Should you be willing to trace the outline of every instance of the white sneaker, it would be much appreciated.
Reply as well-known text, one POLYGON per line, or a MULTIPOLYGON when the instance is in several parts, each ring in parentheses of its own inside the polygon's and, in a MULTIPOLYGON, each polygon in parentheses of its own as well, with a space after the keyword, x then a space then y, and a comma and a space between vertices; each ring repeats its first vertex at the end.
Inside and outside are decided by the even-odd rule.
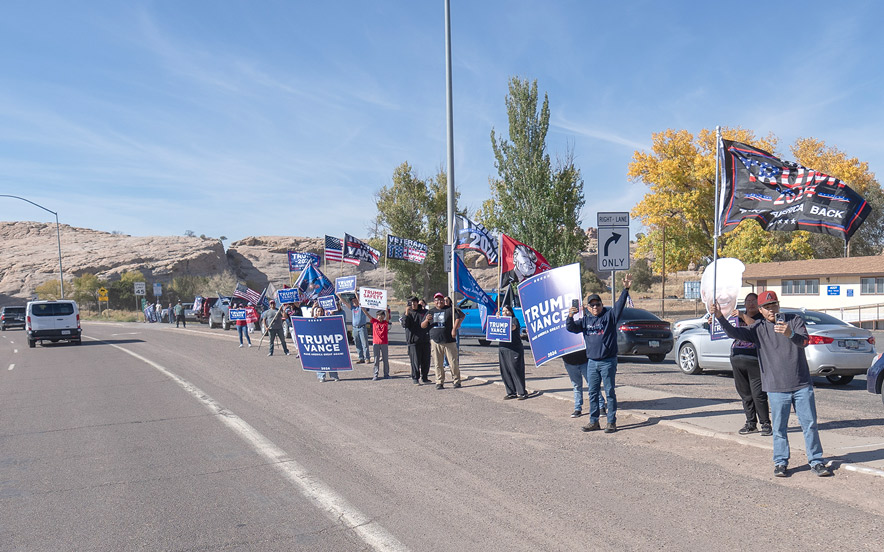
POLYGON ((251 348, 252 346, 251 342, 250 344, 249 342, 248 347, 251 348))
POLYGON ((241 344, 240 343, 239 348, 243 348, 243 345, 241 344))

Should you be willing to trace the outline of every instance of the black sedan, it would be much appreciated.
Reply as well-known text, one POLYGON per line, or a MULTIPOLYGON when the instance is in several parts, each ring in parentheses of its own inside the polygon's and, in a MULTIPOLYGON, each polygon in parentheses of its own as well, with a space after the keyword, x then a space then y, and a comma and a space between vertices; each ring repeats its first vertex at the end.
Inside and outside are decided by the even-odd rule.
POLYGON ((636 308, 625 308, 619 320, 618 333, 618 342, 619 356, 639 355, 648 357, 652 362, 662 362, 667 354, 673 349, 674 339, 669 322, 664 321, 648 311, 636 308))

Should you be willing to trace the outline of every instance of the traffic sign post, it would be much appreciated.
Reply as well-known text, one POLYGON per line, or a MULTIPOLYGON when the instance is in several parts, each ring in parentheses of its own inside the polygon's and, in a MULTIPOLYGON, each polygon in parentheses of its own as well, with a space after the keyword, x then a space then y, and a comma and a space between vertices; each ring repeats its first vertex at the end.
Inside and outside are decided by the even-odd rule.
POLYGON ((108 289, 102 287, 97 290, 98 292, 98 304, 99 316, 101 313, 101 303, 104 302, 106 303, 105 308, 107 308, 108 298, 108 289))
POLYGON ((146 286, 145 282, 135 282, 134 284, 135 306, 136 304, 135 311, 142 310, 139 307, 138 297, 146 295, 146 286))
POLYGON ((630 218, 628 212, 599 212, 597 216, 598 236, 597 266, 599 271, 612 271, 611 287, 612 291, 612 303, 616 302, 616 271, 630 269, 629 246, 629 226, 630 218))

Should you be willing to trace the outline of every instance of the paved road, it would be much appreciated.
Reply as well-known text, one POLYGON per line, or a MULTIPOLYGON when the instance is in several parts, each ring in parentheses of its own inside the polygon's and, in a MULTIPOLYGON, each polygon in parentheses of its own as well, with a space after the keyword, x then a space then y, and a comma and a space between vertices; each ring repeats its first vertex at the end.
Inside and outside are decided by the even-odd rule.
MULTIPOLYGON (((176 330, 163 325, 86 323, 84 345, 26 348, 22 332, 6 331, 0 344, 0 550, 330 550, 389 549, 432 550, 634 550, 792 547, 810 549, 881 550, 884 480, 840 472, 834 478, 819 479, 800 469, 786 481, 771 477, 769 452, 725 441, 703 438, 625 417, 615 435, 580 433, 584 420, 565 417, 566 404, 543 396, 526 401, 501 401, 501 386, 473 379, 460 390, 415 386, 407 376, 373 383, 364 365, 338 383, 320 384, 291 357, 268 357, 256 349, 238 349, 232 331, 176 330)), ((621 381, 633 377, 647 385, 667 388, 665 365, 624 364, 621 381)), ((465 346, 465 361, 488 365, 494 350, 465 346)), ((704 375, 695 381, 724 394, 730 379, 704 375)), ((694 380, 671 368, 670 386, 694 380)), ((404 350, 393 347, 393 360, 404 361, 404 350)), ((393 364, 401 376, 405 366, 393 364)))

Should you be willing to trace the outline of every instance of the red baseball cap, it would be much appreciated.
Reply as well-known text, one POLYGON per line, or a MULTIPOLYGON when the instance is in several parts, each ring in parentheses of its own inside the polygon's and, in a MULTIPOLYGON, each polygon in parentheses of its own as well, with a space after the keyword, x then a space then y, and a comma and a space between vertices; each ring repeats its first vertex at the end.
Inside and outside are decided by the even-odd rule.
POLYGON ((437 292, 434 296, 434 300, 435 299, 443 298, 444 300, 444 295, 440 293, 437 292))
POLYGON ((778 302, 778 298, 775 292, 770 290, 761 292, 758 296, 758 305, 763 306, 771 303, 778 302))

